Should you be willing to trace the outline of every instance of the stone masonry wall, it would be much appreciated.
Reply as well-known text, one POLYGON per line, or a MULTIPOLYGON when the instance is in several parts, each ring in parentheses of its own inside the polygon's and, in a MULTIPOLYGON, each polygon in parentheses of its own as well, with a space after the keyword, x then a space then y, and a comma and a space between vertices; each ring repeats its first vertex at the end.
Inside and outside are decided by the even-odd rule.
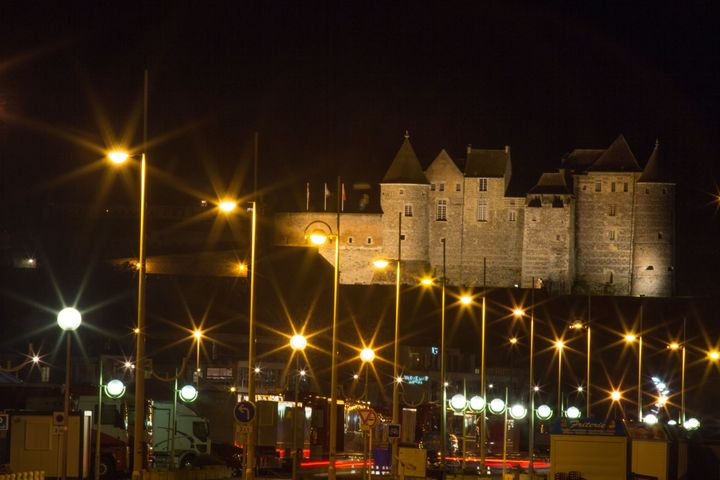
POLYGON ((428 244, 428 199, 429 185, 405 184, 382 184, 381 203, 383 213, 382 217, 383 255, 389 259, 397 259, 398 233, 398 213, 402 213, 402 233, 404 237, 402 244, 402 260, 427 260, 428 244), (406 206, 412 207, 412 216, 406 215, 406 206))
POLYGON ((650 296, 671 296, 674 292, 674 218, 675 188, 673 184, 651 183, 637 183, 635 195, 635 239, 633 261, 633 283, 632 294, 650 296))
POLYGON ((522 276, 522 287, 531 288, 534 280, 542 280, 542 285, 556 293, 569 293, 573 284, 575 271, 574 258, 575 226, 575 207, 574 202, 570 195, 562 196, 563 208, 553 207, 553 195, 544 195, 541 199, 541 207, 526 207, 523 247, 522 276))
POLYGON ((579 293, 618 295, 627 295, 631 293, 631 272, 633 237, 634 233, 633 212, 635 181, 637 174, 631 173, 616 173, 590 172, 585 175, 575 175, 576 214, 576 261, 577 269, 575 290, 579 293))

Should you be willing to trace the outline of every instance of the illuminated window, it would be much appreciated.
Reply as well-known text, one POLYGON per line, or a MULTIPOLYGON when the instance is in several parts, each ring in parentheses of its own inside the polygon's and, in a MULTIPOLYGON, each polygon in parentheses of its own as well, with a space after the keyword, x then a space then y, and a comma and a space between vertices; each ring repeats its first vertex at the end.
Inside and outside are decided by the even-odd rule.
POLYGON ((477 206, 477 221, 482 222, 486 222, 487 220, 488 208, 487 199, 479 199, 477 206))
POLYGON ((436 221, 447 221, 447 200, 443 199, 437 201, 436 212, 436 221))
POLYGON ((609 216, 616 216, 616 205, 610 205, 609 210, 609 216))
POLYGON ((486 178, 479 178, 479 191, 487 191, 488 183, 488 179, 486 178))
POLYGON ((404 207, 404 216, 407 217, 412 217, 413 215, 413 208, 412 204, 405 204, 404 207))

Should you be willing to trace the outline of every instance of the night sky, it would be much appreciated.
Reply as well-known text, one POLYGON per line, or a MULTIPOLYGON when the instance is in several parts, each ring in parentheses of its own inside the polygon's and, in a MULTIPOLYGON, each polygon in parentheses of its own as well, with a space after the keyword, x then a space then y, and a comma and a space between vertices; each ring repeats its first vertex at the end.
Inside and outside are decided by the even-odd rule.
MULTIPOLYGON (((535 2, 91 2, 72 2, 2 2, 0 6, 0 228, 6 232, 33 231, 41 250, 63 257, 41 214, 50 203, 133 204, 138 195, 133 181, 114 181, 99 163, 108 147, 124 144, 139 150, 142 139, 143 70, 149 69, 149 120, 150 204, 190 206, 202 198, 248 194, 252 187, 252 137, 257 130, 260 137, 259 181, 268 211, 304 208, 305 182, 311 181, 315 198, 339 174, 350 181, 380 181, 407 131, 424 167, 444 148, 457 160, 471 143, 475 148, 512 148, 513 175, 529 188, 541 172, 558 169, 561 155, 574 148, 605 148, 622 132, 641 165, 645 164, 656 139, 678 183, 678 294, 712 296, 720 288, 719 219, 711 200, 720 174, 720 60, 716 20, 720 14, 717 2, 554 2, 539 7, 535 2)), ((126 294, 124 310, 131 315, 131 279, 116 280, 126 294)), ((92 241, 95 226, 87 227, 87 256, 103 257, 92 241)))

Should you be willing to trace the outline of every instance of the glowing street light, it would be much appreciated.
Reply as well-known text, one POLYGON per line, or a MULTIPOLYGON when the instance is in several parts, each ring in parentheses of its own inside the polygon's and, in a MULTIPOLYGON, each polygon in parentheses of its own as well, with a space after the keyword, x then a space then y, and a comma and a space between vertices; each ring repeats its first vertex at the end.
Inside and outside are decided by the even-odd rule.
POLYGON ((100 462, 101 440, 102 410, 103 391, 107 397, 114 399, 119 399, 125 394, 126 388, 124 384, 121 380, 117 379, 110 380, 107 384, 103 385, 103 358, 101 355, 100 359, 99 372, 98 395, 97 420, 96 427, 96 438, 94 466, 94 470, 95 478, 100 478, 100 462))
POLYGON ((372 348, 366 347, 361 350, 360 355, 359 355, 361 360, 366 363, 372 363, 375 357, 375 353, 372 348))
POLYGON ((382 269, 387 268, 390 262, 388 260, 384 259, 375 259, 373 263, 374 267, 378 269, 382 269))
POLYGON ((107 154, 108 159, 115 164, 122 164, 126 162, 130 157, 129 153, 122 151, 112 151, 107 154))
POLYGON ((32 363, 36 364, 40 363, 40 357, 37 355, 33 355, 31 359, 32 363))
POLYGON ((424 286, 428 287, 433 285, 434 283, 432 278, 428 277, 425 277, 421 279, 420 283, 424 286))
POLYGON ((513 311, 513 316, 517 318, 521 318, 525 315, 525 311, 523 309, 519 308, 515 308, 513 311))
POLYGON ((237 208, 237 202, 232 200, 224 200, 218 203, 218 207, 222 212, 229 213, 233 211, 237 208))
POLYGON ((299 406, 299 388, 300 378, 305 377, 305 371, 300 369, 300 353, 304 351, 307 346, 307 340, 304 335, 295 333, 289 340, 289 344, 295 355, 295 369, 298 375, 295 379, 294 386, 294 403, 292 413, 293 432, 292 437, 292 449, 294 453, 292 460, 292 476, 293 480, 298 480, 299 464, 302 457, 302 448, 298 448, 298 440, 297 436, 298 424, 298 420, 300 417, 301 409, 299 406))
POLYGON ((621 400, 622 396, 621 392, 615 390, 613 391, 612 391, 610 396, 611 400, 615 402, 619 402, 621 400))
POLYGON ((561 394, 562 386, 562 354, 565 343, 559 339, 554 342, 555 349, 556 347, 558 354, 558 376, 557 399, 557 411, 560 412, 562 411, 562 398, 561 394))
POLYGON ((715 361, 719 359, 720 359, 720 352, 716 350, 709 352, 708 355, 709 359, 715 361))
POLYGON ((630 343, 634 342, 637 338, 637 336, 636 335, 632 333, 629 333, 624 336, 624 340, 629 343, 630 343))
MULTIPOLYGON (((66 370, 64 394, 64 416, 65 422, 68 422, 70 397, 71 350, 71 336, 69 333, 74 331, 82 324, 82 318, 81 314, 77 309, 70 307, 66 307, 59 312, 56 319, 59 327, 65 332, 66 338, 66 370)), ((62 480, 65 480, 67 476, 68 446, 68 432, 66 428, 63 431, 63 449, 61 473, 62 480)))
POLYGON ((517 337, 511 337, 509 340, 510 344, 514 345, 517 344, 518 340, 517 337))
POLYGON ((294 334, 290 339, 289 343, 291 348, 295 351, 304 351, 307 345, 307 341, 306 337, 301 334, 294 334))
POLYGON ((471 304, 473 300, 472 297, 472 296, 465 294, 460 297, 460 300, 461 304, 467 306, 471 304))
POLYGON ((178 395, 180 399, 184 402, 189 403, 194 402, 198 397, 199 393, 197 389, 194 385, 189 384, 184 386, 178 391, 178 395))
MULTIPOLYGON (((643 421, 642 388, 642 350, 643 344, 642 339, 642 335, 631 332, 625 334, 624 338, 627 344, 637 341, 638 343, 638 380, 637 389, 638 393, 637 398, 637 406, 638 418, 641 423, 643 421)), ((641 326, 642 324, 642 304, 641 306, 641 326)))

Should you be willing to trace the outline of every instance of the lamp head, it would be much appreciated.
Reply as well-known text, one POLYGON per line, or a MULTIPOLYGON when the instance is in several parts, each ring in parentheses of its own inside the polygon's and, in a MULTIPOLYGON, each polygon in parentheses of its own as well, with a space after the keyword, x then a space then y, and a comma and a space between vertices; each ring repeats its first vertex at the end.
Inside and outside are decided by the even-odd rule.
POLYGON ((425 277, 421 279, 420 283, 424 286, 428 287, 433 285, 433 279, 429 277, 425 277))
POLYGON ((386 268, 389 264, 389 261, 385 259, 375 259, 373 263, 374 267, 378 269, 382 269, 386 268))
POLYGON ((326 233, 321 230, 315 230, 309 234, 307 238, 309 239, 311 243, 317 246, 321 246, 325 244, 329 237, 326 233))
POLYGON ((129 153, 122 151, 110 151, 107 156, 110 161, 115 164, 122 164, 129 159, 129 153))
POLYGON ((302 351, 306 348, 307 344, 307 338, 300 334, 294 334, 290 339, 290 347, 295 351, 302 351))
POLYGON ((466 306, 471 304, 473 299, 472 300, 472 296, 470 295, 465 294, 460 297, 460 300, 461 304, 466 306))
POLYGON ((366 347, 361 350, 360 355, 360 359, 364 362, 371 362, 374 360, 375 356, 374 350, 372 348, 366 347))
POLYGON ((622 396, 620 392, 616 390, 615 390, 611 392, 611 400, 614 401, 618 401, 620 400, 622 396))
POLYGON ((73 331, 77 329, 82 322, 81 314, 76 308, 68 307, 63 309, 58 313, 57 318, 57 322, 61 329, 67 331, 73 331))
POLYGON ((515 308, 513 311, 513 316, 515 316, 517 318, 523 317, 525 315, 525 311, 521 308, 515 308))
POLYGON ((636 335, 632 333, 629 333, 625 335, 624 338, 626 342, 630 343, 634 342, 637 338, 637 336, 636 335))
POLYGON ((219 202, 218 207, 220 210, 226 213, 229 213, 233 211, 237 208, 237 202, 236 202, 232 200, 224 200, 219 202))

